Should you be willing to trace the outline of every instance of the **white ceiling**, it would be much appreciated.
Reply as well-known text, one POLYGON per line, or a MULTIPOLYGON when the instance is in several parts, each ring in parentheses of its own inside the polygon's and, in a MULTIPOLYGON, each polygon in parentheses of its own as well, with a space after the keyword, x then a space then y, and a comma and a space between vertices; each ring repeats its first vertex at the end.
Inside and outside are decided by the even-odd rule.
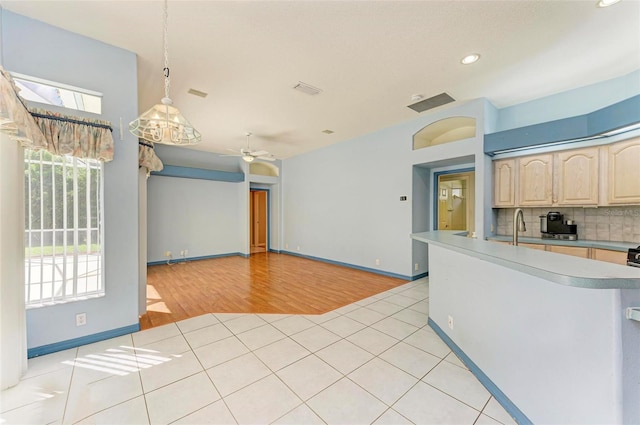
MULTIPOLYGON (((253 131, 252 148, 268 150, 282 159, 415 118, 419 115, 406 107, 415 93, 430 97, 446 91, 459 102, 485 96, 499 108, 620 76, 640 68, 640 0, 626 0, 606 9, 596 8, 596 0, 556 1, 204 1, 169 0, 169 50, 171 74, 171 98, 186 118, 204 135, 197 149, 219 152, 245 145, 245 131, 253 131), (300 80, 324 90, 320 95, 310 96, 291 89, 300 80), (459 59, 475 51, 483 56, 477 64, 462 66, 459 59), (186 93, 190 87, 210 94, 204 99, 186 93), (328 136, 321 132, 327 128, 336 132, 328 136)), ((162 1, 17 1, 1 0, 3 8, 138 53, 139 107, 142 113, 163 97, 162 1)))

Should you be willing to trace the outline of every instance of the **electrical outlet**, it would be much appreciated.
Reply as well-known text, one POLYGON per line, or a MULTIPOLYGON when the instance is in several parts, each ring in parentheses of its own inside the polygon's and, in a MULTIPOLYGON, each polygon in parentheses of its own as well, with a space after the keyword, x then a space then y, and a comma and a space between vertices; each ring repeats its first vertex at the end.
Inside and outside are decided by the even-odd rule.
POLYGON ((183 256, 187 256, 189 251, 187 250, 189 249, 186 249, 183 251, 183 253, 184 251, 183 256))
POLYGON ((448 326, 452 331, 454 327, 454 324, 453 317, 449 315, 448 318, 448 326))
POLYGON ((300 251, 300 246, 297 246, 297 251, 300 251))
POLYGON ((289 247, 288 243, 285 244, 285 249, 288 249, 289 247))
POLYGON ((82 326, 86 325, 87 321, 87 318, 86 313, 80 313, 76 314, 76 326, 82 326))
POLYGON ((414 268, 415 271, 418 271, 419 269, 419 263, 415 263, 414 268))
POLYGON ((171 257, 172 255, 171 251, 165 251, 164 254, 165 257, 171 257))
POLYGON ((183 250, 181 250, 180 253, 181 256, 184 256, 185 255, 185 251, 183 250))
POLYGON ((378 266, 380 266, 380 259, 376 259, 375 261, 375 265, 378 266))

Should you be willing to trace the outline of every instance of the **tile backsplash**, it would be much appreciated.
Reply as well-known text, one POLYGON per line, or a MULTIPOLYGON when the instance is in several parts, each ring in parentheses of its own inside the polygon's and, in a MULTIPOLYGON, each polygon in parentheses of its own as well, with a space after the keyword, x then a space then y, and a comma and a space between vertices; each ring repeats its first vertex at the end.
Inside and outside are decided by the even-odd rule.
MULTIPOLYGON (((630 242, 640 244, 640 207, 636 206, 629 207, 565 208, 522 208, 527 231, 518 233, 522 236, 533 237, 540 237, 540 215, 546 215, 550 211, 557 211, 564 215, 564 220, 574 220, 577 225, 578 239, 583 240, 613 241, 630 242)), ((497 234, 511 236, 513 232, 513 217, 515 209, 499 209, 497 216, 497 234)))

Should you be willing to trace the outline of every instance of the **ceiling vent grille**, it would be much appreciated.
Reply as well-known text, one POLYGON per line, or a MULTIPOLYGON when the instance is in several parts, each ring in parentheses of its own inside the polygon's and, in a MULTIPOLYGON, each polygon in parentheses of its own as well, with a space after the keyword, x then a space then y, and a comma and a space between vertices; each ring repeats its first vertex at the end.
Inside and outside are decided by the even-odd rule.
POLYGON ((456 101, 451 96, 446 93, 442 93, 427 99, 422 100, 414 104, 408 105, 408 109, 409 108, 419 113, 456 101))
POLYGON ((191 88, 188 91, 189 95, 190 94, 204 98, 208 96, 208 93, 204 92, 191 88))
POLYGON ((299 82, 294 86, 293 87, 294 89, 309 95, 316 95, 322 92, 322 90, 303 82, 299 82))

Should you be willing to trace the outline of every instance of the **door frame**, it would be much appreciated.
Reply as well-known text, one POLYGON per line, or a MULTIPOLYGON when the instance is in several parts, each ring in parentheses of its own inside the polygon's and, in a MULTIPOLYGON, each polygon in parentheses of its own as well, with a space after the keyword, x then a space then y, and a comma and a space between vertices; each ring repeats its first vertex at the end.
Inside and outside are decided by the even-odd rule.
MULTIPOLYGON (((453 174, 457 174, 471 172, 475 172, 475 167, 470 167, 466 168, 434 172, 433 175, 434 176, 432 200, 433 200, 433 220, 432 224, 433 230, 438 230, 439 216, 438 212, 439 198, 439 177, 443 175, 453 174)), ((467 222, 467 226, 469 225, 467 222)), ((475 186, 474 189, 475 192, 475 186)))
MULTIPOLYGON (((266 198, 267 220, 266 245, 266 252, 270 252, 271 248, 271 243, 270 245, 271 237, 271 220, 270 193, 270 189, 262 188, 250 188, 250 193, 254 191, 261 191, 266 192, 266 198)), ((253 211, 250 211, 249 231, 249 235, 251 235, 251 225, 253 217, 253 211)), ((251 250, 251 240, 248 248, 251 250)))

